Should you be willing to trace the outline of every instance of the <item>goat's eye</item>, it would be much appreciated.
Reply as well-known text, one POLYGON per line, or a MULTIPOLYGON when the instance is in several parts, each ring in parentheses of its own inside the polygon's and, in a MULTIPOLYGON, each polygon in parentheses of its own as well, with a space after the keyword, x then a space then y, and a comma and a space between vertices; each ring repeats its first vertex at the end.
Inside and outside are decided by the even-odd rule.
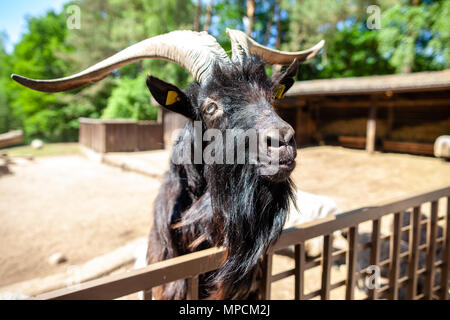
POLYGON ((210 103, 206 108, 206 113, 210 115, 214 114, 218 108, 217 104, 215 103, 210 103))

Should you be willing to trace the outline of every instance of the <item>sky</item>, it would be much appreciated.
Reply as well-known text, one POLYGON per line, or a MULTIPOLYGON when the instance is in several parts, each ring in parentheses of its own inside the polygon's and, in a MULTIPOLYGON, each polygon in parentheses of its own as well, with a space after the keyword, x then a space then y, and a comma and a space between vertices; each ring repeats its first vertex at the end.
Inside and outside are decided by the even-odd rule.
POLYGON ((24 31, 26 24, 25 16, 28 15, 35 16, 44 14, 49 9, 53 9, 59 12, 61 10, 64 3, 68 2, 68 0, 0 0, 0 31, 4 31, 7 33, 9 40, 6 44, 6 51, 11 52, 14 44, 20 40, 20 34, 24 31))

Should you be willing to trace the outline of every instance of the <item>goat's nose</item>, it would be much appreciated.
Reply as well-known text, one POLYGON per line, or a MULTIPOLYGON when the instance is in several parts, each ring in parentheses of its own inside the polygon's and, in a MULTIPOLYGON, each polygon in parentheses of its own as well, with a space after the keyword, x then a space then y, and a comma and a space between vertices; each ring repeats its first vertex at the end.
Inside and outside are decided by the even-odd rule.
POLYGON ((285 126, 287 127, 283 127, 283 128, 280 132, 280 136, 283 137, 283 138, 279 140, 284 144, 282 145, 289 145, 293 146, 295 143, 294 137, 295 133, 295 132, 291 126, 285 126))
POLYGON ((289 145, 295 147, 295 142, 294 138, 295 132, 292 128, 291 126, 287 125, 288 126, 284 126, 280 129, 276 130, 272 130, 267 133, 267 145, 270 146, 276 146, 277 140, 278 142, 278 147, 289 146, 289 145))

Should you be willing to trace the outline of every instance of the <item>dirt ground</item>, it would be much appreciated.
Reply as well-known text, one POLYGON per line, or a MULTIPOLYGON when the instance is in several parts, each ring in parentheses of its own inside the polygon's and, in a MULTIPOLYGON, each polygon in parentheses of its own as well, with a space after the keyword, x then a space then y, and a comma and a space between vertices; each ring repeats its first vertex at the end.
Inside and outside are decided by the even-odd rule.
POLYGON ((0 176, 0 286, 36 277, 63 271, 70 265, 76 265, 113 250, 138 237, 146 236, 150 229, 152 204, 159 187, 159 181, 138 174, 127 172, 91 161, 81 156, 64 156, 37 158, 33 161, 16 160, 16 164, 10 166, 11 174, 0 176), (55 252, 63 253, 68 259, 67 263, 54 267, 48 263, 48 258, 55 252))
MULTIPOLYGON (((160 178, 153 178, 97 163, 80 156, 37 157, 34 161, 20 160, 10 166, 11 174, 0 175, 0 286, 37 277, 64 271, 68 265, 76 265, 121 246, 133 239, 147 235, 151 224, 152 204, 160 184, 160 178), (59 251, 68 257, 68 262, 59 266, 51 266, 48 262, 49 255, 59 251)), ((333 197, 343 211, 386 201, 395 198, 428 191, 450 185, 450 163, 433 158, 407 155, 377 153, 370 156, 363 151, 346 149, 338 147, 313 147, 299 150, 296 168, 293 175, 297 187, 305 191, 333 197)), ((293 281, 283 280, 273 285, 274 298, 287 298, 293 289, 293 281)), ((278 257, 273 266, 279 272, 293 264, 289 257, 278 257)))

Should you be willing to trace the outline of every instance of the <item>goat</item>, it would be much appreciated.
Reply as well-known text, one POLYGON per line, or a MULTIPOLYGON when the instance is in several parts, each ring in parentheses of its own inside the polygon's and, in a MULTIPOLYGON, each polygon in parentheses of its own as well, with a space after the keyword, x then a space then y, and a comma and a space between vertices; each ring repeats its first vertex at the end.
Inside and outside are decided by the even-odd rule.
MULTIPOLYGON (((296 147, 293 128, 276 114, 273 108, 276 99, 281 98, 294 82, 299 63, 311 59, 323 48, 324 40, 307 50, 290 53, 267 48, 259 44, 241 31, 226 29, 232 45, 232 55, 231 59, 213 37, 205 32, 175 31, 144 40, 77 74, 65 78, 50 80, 38 80, 12 75, 14 80, 30 88, 45 92, 56 92, 77 89, 87 84, 101 80, 117 67, 146 58, 158 58, 179 64, 192 74, 195 80, 185 91, 148 74, 146 82, 151 94, 161 106, 185 116, 188 120, 173 147, 170 168, 166 174, 155 203, 153 224, 148 243, 147 262, 152 263, 214 246, 225 246, 226 258, 218 270, 199 278, 200 298, 232 299, 259 298, 259 291, 255 283, 260 271, 258 263, 262 254, 280 236, 290 204, 295 201, 293 182, 288 178, 295 167, 296 147), (258 151, 258 159, 255 163, 235 161, 235 142, 243 137, 245 146, 245 159, 250 158, 248 130, 256 130, 262 147, 258 151), (227 139, 225 144, 208 143, 200 148, 202 160, 199 164, 190 152, 208 131, 217 133, 234 132, 235 136, 227 139), (265 64, 289 65, 286 70, 268 79, 265 70, 265 64), (223 163, 219 157, 232 151, 232 163, 223 163), (205 154, 208 149, 217 161, 206 163, 205 154), (187 161, 178 162, 178 155, 187 155, 187 161)), ((153 296, 158 299, 186 299, 186 280, 180 280, 153 289, 153 296)))
MULTIPOLYGON (((300 190, 296 190, 296 203, 298 208, 296 208, 294 204, 291 204, 286 221, 282 229, 286 229, 319 219, 334 216, 341 212, 335 201, 333 199, 326 196, 308 193, 300 190)), ((321 254, 323 246, 323 237, 316 237, 305 242, 305 251, 308 257, 316 257, 321 254)), ((341 241, 344 240, 339 230, 334 233, 335 238, 341 241)))

